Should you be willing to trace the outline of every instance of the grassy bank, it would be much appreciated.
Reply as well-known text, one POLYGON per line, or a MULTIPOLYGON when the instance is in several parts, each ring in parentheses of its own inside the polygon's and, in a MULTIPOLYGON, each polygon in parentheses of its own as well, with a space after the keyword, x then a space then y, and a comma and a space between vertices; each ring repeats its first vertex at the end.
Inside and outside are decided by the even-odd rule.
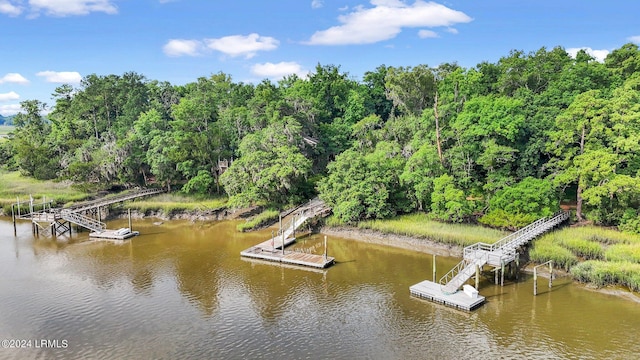
POLYGON ((640 290, 640 236, 593 226, 585 226, 583 227, 569 227, 547 234, 535 241, 534 245, 529 254, 532 261, 539 263, 553 260, 555 265, 569 271, 576 280, 591 283, 597 286, 612 285, 619 285, 626 286, 635 291, 640 290))
MULTIPOLYGON (((366 221, 358 223, 358 228, 375 230, 381 232, 414 237, 428 239, 437 242, 462 246, 467 246, 478 242, 493 243, 509 233, 476 225, 440 223, 436 221, 430 220, 426 214, 412 214, 395 217, 391 219, 366 221)), ((327 225, 332 226, 341 225, 330 218, 327 225)))
POLYGON ((77 201, 81 201, 93 195, 89 193, 73 187, 69 182, 65 182, 43 181, 23 176, 18 172, 8 172, 0 170, 0 204, 6 212, 10 214, 11 204, 16 202, 16 196, 23 200, 28 200, 30 195, 37 201, 41 201, 43 196, 48 200, 53 200, 58 204, 77 201))
POLYGON ((206 211, 217 210, 225 206, 227 201, 227 197, 205 198, 188 196, 177 193, 171 193, 169 194, 162 194, 126 203, 124 207, 127 209, 137 210, 144 213, 155 211, 161 211, 169 215, 184 211, 206 211))
POLYGON ((14 131, 15 129, 15 127, 10 125, 0 125, 0 138, 2 138, 8 135, 9 133, 14 131))
POLYGON ((237 230, 243 232, 253 230, 258 228, 272 223, 278 220, 280 212, 274 209, 268 209, 255 216, 249 219, 245 222, 237 225, 237 230))

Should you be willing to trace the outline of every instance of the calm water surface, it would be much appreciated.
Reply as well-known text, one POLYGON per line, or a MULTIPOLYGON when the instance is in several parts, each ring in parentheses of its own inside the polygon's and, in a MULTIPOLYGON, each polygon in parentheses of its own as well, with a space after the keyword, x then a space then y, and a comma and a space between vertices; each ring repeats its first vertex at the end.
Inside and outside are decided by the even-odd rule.
MULTIPOLYGON (((484 281, 480 292, 488 298, 484 306, 469 314, 410 297, 408 286, 431 277, 431 255, 330 237, 329 252, 339 263, 322 272, 242 260, 238 252, 269 237, 271 230, 247 234, 236 233, 236 222, 166 222, 155 226, 152 220, 134 220, 134 228, 143 234, 125 243, 87 241, 87 232, 52 240, 44 236, 33 238, 30 223, 19 223, 16 237, 10 219, 0 220, 0 339, 57 340, 64 348, 0 349, 0 359, 146 359, 517 359, 564 359, 568 358, 633 359, 640 353, 640 304, 587 290, 559 278, 551 291, 539 284, 542 293, 533 298, 531 277, 500 287, 484 281)), ((322 236, 314 235, 300 239, 296 247, 322 252, 322 236)), ((450 269, 458 259, 438 257, 439 276, 450 269)), ((126 221, 110 221, 109 228, 126 227, 126 221)))

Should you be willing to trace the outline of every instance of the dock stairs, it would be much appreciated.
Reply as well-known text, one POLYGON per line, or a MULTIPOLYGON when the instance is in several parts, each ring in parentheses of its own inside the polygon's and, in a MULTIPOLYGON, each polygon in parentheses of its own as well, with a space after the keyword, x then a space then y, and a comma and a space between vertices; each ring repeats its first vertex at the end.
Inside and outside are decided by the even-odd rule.
POLYGON ((90 230, 95 234, 103 233, 107 231, 107 225, 103 222, 86 215, 91 212, 98 213, 101 208, 126 201, 157 194, 164 192, 164 189, 142 189, 137 191, 126 193, 85 202, 66 208, 60 208, 52 207, 52 201, 47 202, 45 198, 42 198, 42 202, 34 201, 33 196, 27 201, 22 201, 18 198, 16 203, 12 204, 12 213, 14 224, 16 219, 25 220, 31 220, 35 234, 41 230, 53 236, 61 235, 67 232, 71 233, 71 223, 90 230), (26 212, 20 212, 24 207, 28 207, 26 212))
POLYGON ((296 240, 295 235, 295 231, 309 219, 319 216, 324 216, 328 214, 331 209, 320 200, 316 198, 306 204, 288 212, 284 215, 293 214, 289 220, 281 226, 279 230, 269 239, 247 249, 240 253, 241 257, 268 261, 291 265, 298 265, 308 267, 323 269, 333 264, 335 259, 326 255, 326 236, 325 239, 325 251, 324 255, 304 253, 296 251, 284 250, 287 246, 293 244, 296 240))
POLYGON ((275 243, 279 240, 281 244, 275 246, 276 249, 280 248, 281 249, 283 239, 284 239, 286 247, 287 239, 291 239, 296 230, 309 219, 326 213, 330 210, 322 201, 317 198, 298 208, 293 211, 294 215, 280 228, 274 236, 274 238, 269 240, 275 243))
POLYGON ((441 278, 439 282, 443 293, 450 294, 457 292, 471 277, 475 275, 476 267, 482 268, 483 266, 488 264, 497 268, 516 260, 517 253, 517 249, 538 236, 552 229, 569 218, 569 213, 561 211, 548 218, 544 217, 524 227, 493 244, 477 243, 464 248, 464 253, 463 260, 441 278))
POLYGON ((107 228, 106 224, 102 222, 81 214, 81 213, 68 210, 64 209, 60 213, 61 218, 67 221, 83 227, 96 232, 104 232, 107 228))

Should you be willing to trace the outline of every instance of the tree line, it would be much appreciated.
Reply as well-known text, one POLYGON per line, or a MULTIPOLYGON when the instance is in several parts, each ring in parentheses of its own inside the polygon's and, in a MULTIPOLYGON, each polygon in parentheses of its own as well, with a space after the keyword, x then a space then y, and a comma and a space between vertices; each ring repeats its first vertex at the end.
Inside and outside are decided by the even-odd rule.
POLYGON ((22 111, 13 118, 16 129, 8 141, 0 143, 1 166, 41 179, 62 179, 103 184, 146 184, 154 182, 192 194, 228 194, 231 207, 258 203, 278 205, 298 203, 317 194, 331 206, 336 217, 347 223, 418 211, 428 212, 436 219, 454 222, 478 221, 496 227, 517 227, 557 211, 563 201, 575 206, 577 218, 640 233, 640 71, 640 50, 636 44, 627 44, 611 52, 601 64, 583 50, 573 57, 560 47, 529 52, 512 51, 494 63, 483 62, 470 69, 451 63, 394 67, 382 65, 356 80, 334 65, 318 65, 308 77, 289 76, 276 83, 266 80, 256 84, 235 83, 228 74, 218 73, 181 86, 147 79, 134 71, 120 75, 89 75, 76 87, 64 85, 54 89, 52 111, 44 118, 45 103, 35 100, 21 102, 22 111), (219 160, 231 160, 229 168, 219 166, 219 160))

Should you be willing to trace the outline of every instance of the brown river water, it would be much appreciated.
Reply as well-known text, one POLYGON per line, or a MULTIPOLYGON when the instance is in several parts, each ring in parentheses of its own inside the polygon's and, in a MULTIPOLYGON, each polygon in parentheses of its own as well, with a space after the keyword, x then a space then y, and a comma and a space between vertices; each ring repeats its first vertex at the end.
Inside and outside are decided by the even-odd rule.
MULTIPOLYGON (((496 286, 487 278, 481 284, 480 293, 488 298, 486 304, 469 314, 409 296, 409 286, 431 277, 432 255, 345 239, 329 238, 328 252, 338 260, 336 265, 326 270, 310 270, 242 260, 239 252, 270 237, 271 229, 242 235, 235 230, 235 221, 207 222, 172 221, 154 225, 154 220, 134 220, 134 228, 142 234, 126 242, 89 241, 87 232, 52 239, 45 236, 33 237, 29 222, 19 222, 15 237, 11 218, 0 218, 0 341, 0 359, 558 359, 638 359, 640 352, 640 303, 586 289, 560 277, 549 291, 545 278, 538 284, 540 294, 534 298, 532 276, 523 274, 518 282, 507 281, 504 287, 496 286)), ((295 247, 323 253, 322 234, 301 237, 295 247)), ((460 259, 437 257, 438 277, 450 269, 460 259)), ((108 221, 109 228, 126 227, 127 220, 108 221)))

